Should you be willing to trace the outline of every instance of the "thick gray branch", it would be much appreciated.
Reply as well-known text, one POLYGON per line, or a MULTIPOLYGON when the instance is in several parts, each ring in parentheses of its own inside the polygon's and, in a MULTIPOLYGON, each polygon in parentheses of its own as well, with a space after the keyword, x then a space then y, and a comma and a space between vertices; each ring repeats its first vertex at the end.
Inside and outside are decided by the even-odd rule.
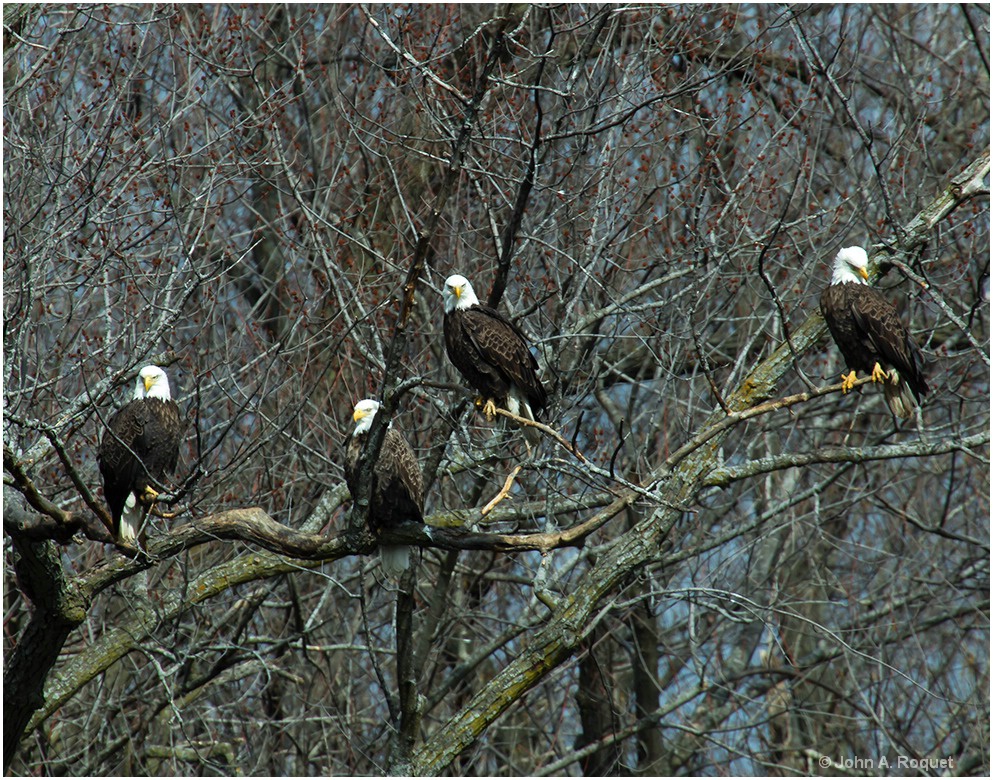
POLYGON ((804 453, 788 453, 755 459, 734 467, 715 469, 709 473, 703 482, 704 486, 726 487, 736 481, 789 468, 821 463, 859 463, 907 457, 928 457, 958 451, 974 454, 971 450, 988 444, 990 440, 988 432, 961 439, 949 439, 933 442, 910 442, 899 444, 860 448, 838 447, 827 447, 804 453))

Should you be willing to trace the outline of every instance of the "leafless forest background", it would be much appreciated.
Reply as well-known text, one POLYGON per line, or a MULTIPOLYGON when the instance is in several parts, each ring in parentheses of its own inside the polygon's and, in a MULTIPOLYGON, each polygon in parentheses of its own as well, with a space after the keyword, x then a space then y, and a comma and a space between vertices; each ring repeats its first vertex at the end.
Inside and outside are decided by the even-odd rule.
POLYGON ((989 5, 606 6, 580 5, 423 6, 4 6, 4 765, 11 774, 119 774, 784 775, 849 773, 853 759, 950 759, 955 774, 989 774, 989 5), (164 364, 189 426, 174 487, 175 520, 153 520, 146 559, 134 560, 106 542, 95 449, 107 417, 126 400, 139 366, 164 364), (864 244, 926 355, 933 389, 918 420, 897 424, 872 386, 840 394, 841 363, 816 310, 836 250, 864 244), (518 431, 484 421, 443 353, 440 284, 456 271, 523 326, 553 398, 548 421, 585 460, 546 437, 530 459, 518 431), (421 550, 411 599, 383 578, 371 540, 343 485, 342 456, 354 401, 382 396, 424 465, 431 534, 406 534, 421 550), (484 518, 479 511, 521 464, 511 495, 484 518))

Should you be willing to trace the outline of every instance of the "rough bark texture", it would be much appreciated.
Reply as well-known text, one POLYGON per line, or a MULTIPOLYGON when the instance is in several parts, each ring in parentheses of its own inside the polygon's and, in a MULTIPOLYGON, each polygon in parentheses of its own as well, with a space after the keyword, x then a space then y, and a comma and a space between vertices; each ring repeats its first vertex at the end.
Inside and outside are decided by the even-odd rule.
MULTIPOLYGON (((4 675, 4 768, 9 767, 25 728, 35 712, 45 704, 43 687, 70 633, 85 619, 89 601, 66 576, 63 570, 59 546, 51 542, 20 541, 15 538, 16 569, 20 590, 31 598, 33 613, 16 646, 6 659, 4 675)), ((8 503, 5 507, 5 520, 16 520, 10 516, 20 511, 8 503)))

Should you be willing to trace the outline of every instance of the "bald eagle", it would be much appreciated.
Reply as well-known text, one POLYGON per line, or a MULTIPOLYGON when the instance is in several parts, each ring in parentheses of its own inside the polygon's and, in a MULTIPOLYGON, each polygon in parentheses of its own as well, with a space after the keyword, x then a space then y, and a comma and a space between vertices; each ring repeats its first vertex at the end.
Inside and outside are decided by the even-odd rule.
POLYGON ((869 373, 874 382, 882 382, 886 401, 893 414, 907 419, 929 390, 922 368, 923 361, 918 347, 892 304, 879 292, 868 284, 868 254, 860 246, 840 249, 835 259, 831 282, 821 295, 820 307, 833 338, 843 355, 851 373, 843 376, 843 392, 847 393, 855 383, 857 370, 869 373))
POLYGON ((497 311, 481 304, 468 280, 461 275, 453 275, 446 280, 443 292, 445 313, 444 326, 446 350, 450 360, 469 384, 481 395, 487 417, 492 420, 497 404, 518 416, 534 421, 547 404, 547 394, 537 374, 538 365, 521 330, 497 311))
MULTIPOLYGON (((374 529, 392 528, 404 522, 423 523, 423 487, 422 474, 414 452, 404 436, 393 425, 391 420, 374 469, 370 505, 370 523, 374 529)), ((359 479, 358 465, 364 442, 380 405, 376 400, 366 399, 355 404, 353 415, 355 427, 347 442, 346 450, 345 475, 346 483, 353 497, 357 495, 359 479)), ((381 545, 380 556, 384 571, 391 576, 397 576, 410 565, 410 547, 402 545, 381 545)))
POLYGON ((165 487, 165 478, 176 470, 182 426, 178 405, 172 400, 167 376, 161 368, 149 365, 142 368, 138 376, 132 400, 112 416, 102 437, 98 453, 99 468, 103 479, 105 497, 111 513, 115 539, 128 544, 134 544, 141 524, 148 511, 146 502, 155 498, 165 487))

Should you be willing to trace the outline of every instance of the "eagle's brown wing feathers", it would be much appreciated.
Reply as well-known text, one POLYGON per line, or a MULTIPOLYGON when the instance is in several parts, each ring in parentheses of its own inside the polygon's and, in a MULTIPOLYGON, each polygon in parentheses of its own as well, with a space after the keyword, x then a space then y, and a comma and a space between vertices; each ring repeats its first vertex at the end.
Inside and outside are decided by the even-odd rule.
POLYGON ((176 470, 183 425, 178 405, 174 401, 146 398, 132 401, 117 412, 110 420, 102 437, 98 453, 98 463, 104 483, 104 493, 115 524, 115 533, 129 495, 133 492, 140 496, 148 486, 158 491, 164 490, 164 480, 176 470))
POLYGON ((537 413, 547 405, 547 394, 538 376, 538 365, 528 346, 527 339, 518 327, 495 310, 481 305, 456 313, 469 343, 461 348, 471 347, 475 355, 459 355, 460 361, 450 349, 450 357, 460 370, 481 393, 505 397, 510 386, 516 386, 524 392, 533 411, 537 413), (472 379, 473 372, 485 374, 495 388, 489 389, 472 379))
POLYGON ((914 405, 918 405, 929 389, 923 373, 923 358, 893 305, 880 293, 871 287, 854 283, 836 283, 828 286, 821 295, 821 309, 835 342, 842 353, 848 368, 870 374, 877 363, 888 373, 894 368, 900 379, 891 376, 883 385, 886 401, 895 415, 904 418, 912 416, 914 405))
POLYGON ((380 489, 383 514, 383 519, 386 524, 396 524, 404 521, 423 522, 423 480, 421 471, 415 455, 407 440, 394 428, 390 428, 387 432, 376 470, 380 489))
POLYGON ((910 387, 919 401, 929 390, 921 368, 922 361, 919 350, 899 316, 894 306, 873 288, 859 285, 858 294, 853 297, 850 304, 853 318, 867 345, 881 360, 884 365, 895 368, 910 387))
MULTIPOLYGON (((413 450, 400 432, 391 426, 387 431, 373 474, 370 513, 370 523, 377 528, 393 526, 405 521, 423 522, 423 481, 421 471, 413 450)), ((366 435, 351 435, 347 444, 345 470, 346 483, 354 497, 358 484, 358 463, 366 435)))

